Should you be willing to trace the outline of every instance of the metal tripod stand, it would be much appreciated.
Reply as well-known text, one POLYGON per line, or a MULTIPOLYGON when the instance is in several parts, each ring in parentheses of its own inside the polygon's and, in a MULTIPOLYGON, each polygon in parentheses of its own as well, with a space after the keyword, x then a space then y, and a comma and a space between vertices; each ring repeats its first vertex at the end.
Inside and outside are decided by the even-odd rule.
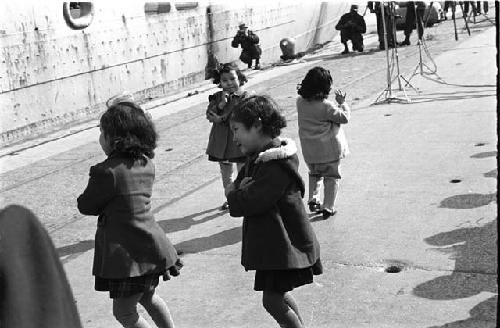
MULTIPOLYGON (((387 28, 386 24, 384 2, 381 2, 381 15, 384 34, 384 44, 386 53, 387 67, 387 86, 379 96, 375 100, 374 104, 378 104, 396 102, 410 103, 411 101, 407 94, 405 87, 409 86, 418 93, 418 90, 410 84, 409 80, 405 79, 400 72, 396 38, 396 33, 395 29, 390 29, 393 34, 394 46, 391 50, 391 56, 389 54, 387 35, 387 28), (397 79, 398 83, 399 91, 403 91, 404 97, 402 98, 393 95, 392 83, 397 79), (392 76, 392 72, 396 68, 397 75, 393 80, 392 76), (407 82, 404 85, 401 81, 407 82)), ((390 2, 388 5, 389 18, 393 27, 395 26, 394 15, 394 3, 390 2)))
MULTIPOLYGON (((425 41, 424 35, 425 27, 427 23, 426 19, 425 24, 421 21, 422 27, 422 35, 419 35, 419 41, 417 42, 419 53, 419 61, 412 73, 408 79, 408 81, 412 79, 415 75, 419 74, 424 77, 428 78, 429 75, 435 75, 438 82, 445 82, 437 73, 437 66, 430 54, 429 50, 425 41), (425 51, 425 53, 428 58, 433 64, 433 68, 429 67, 423 60, 422 52, 425 51)), ((417 14, 417 6, 414 6, 416 20, 422 19, 417 14)), ((432 7, 433 3, 431 1, 430 6, 432 7)), ((429 16, 428 14, 427 20, 429 16)))

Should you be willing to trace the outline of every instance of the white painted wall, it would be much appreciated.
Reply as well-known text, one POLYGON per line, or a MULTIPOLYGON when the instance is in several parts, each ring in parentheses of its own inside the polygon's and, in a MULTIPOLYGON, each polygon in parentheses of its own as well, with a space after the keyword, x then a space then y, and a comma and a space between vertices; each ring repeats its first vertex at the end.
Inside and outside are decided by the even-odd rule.
POLYGON ((0 4, 0 99, 1 113, 0 146, 5 145, 77 122, 96 117, 104 108, 103 103, 111 96, 124 90, 132 91, 138 99, 154 98, 172 94, 193 83, 204 80, 208 54, 208 45, 212 43, 215 56, 222 62, 237 60, 241 51, 230 47, 230 43, 237 30, 238 23, 243 21, 259 35, 263 51, 262 62, 278 62, 280 54, 279 41, 285 37, 294 37, 297 43, 295 51, 303 51, 317 43, 325 43, 337 34, 334 27, 341 14, 348 11, 349 4, 338 2, 258 2, 252 5, 248 2, 211 3, 213 16, 213 32, 208 29, 207 3, 200 3, 197 8, 185 11, 176 11, 173 5, 171 13, 147 17, 144 12, 144 3, 136 1, 116 2, 96 2, 94 19, 91 25, 83 30, 72 30, 63 22, 62 3, 52 2, 6 0, 0 4))

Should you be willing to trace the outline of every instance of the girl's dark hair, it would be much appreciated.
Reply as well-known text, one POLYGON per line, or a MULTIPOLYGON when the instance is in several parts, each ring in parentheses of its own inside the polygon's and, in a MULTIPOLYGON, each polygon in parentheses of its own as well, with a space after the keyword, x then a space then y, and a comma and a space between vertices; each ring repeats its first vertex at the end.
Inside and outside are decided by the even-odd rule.
POLYGON ((270 137, 274 138, 280 135, 282 128, 286 127, 286 121, 275 101, 270 96, 256 95, 243 98, 241 102, 234 108, 230 120, 241 123, 249 130, 252 126, 257 126, 259 121, 262 126, 262 132, 270 137))
POLYGON ((329 71, 319 66, 317 66, 309 70, 298 89, 298 94, 302 96, 304 99, 311 100, 322 100, 327 98, 330 92, 333 80, 329 71))
POLYGON ((220 79, 222 74, 225 73, 230 73, 230 71, 234 70, 237 74, 240 86, 244 85, 248 80, 246 76, 242 73, 236 64, 232 63, 226 63, 224 64, 219 64, 215 70, 214 68, 213 75, 213 82, 214 84, 218 84, 220 87, 220 79))
POLYGON ((100 125, 105 135, 112 143, 115 151, 137 159, 145 155, 150 158, 154 158, 154 151, 158 137, 151 119, 138 105, 132 102, 121 102, 111 106, 101 117, 100 121, 100 125))

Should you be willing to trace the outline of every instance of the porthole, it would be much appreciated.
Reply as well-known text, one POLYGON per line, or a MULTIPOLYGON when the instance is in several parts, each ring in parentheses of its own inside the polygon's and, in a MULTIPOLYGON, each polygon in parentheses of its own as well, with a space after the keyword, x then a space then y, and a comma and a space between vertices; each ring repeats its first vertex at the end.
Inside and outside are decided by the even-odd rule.
POLYGON ((180 11, 185 10, 194 9, 198 7, 198 2, 176 2, 175 5, 176 9, 180 11))
POLYGON ((66 23, 71 29, 78 30, 84 29, 90 25, 94 17, 94 6, 92 2, 63 2, 63 16, 66 23))
POLYGON ((168 13, 171 11, 171 6, 170 2, 146 2, 144 6, 144 11, 146 15, 152 15, 168 13))

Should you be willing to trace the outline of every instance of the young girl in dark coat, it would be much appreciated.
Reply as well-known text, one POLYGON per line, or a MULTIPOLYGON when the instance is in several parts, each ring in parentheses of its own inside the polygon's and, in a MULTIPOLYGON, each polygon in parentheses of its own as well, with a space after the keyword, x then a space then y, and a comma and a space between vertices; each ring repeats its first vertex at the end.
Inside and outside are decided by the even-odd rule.
POLYGON ((304 183, 298 172, 298 162, 297 149, 292 139, 279 139, 280 130, 287 125, 275 103, 267 96, 251 96, 240 103, 233 111, 231 118, 231 126, 235 136, 235 141, 247 158, 245 165, 240 171, 236 180, 227 190, 230 215, 236 217, 243 216, 242 255, 242 264, 246 270, 256 270, 254 290, 263 292, 263 306, 278 323, 281 327, 298 328, 304 327, 304 323, 299 313, 297 305, 289 292, 295 288, 313 282, 313 275, 321 274, 320 248, 312 227, 308 219, 302 199, 304 195, 304 183))
POLYGON ((93 269, 96 291, 108 291, 113 301, 113 315, 125 327, 146 328, 151 326, 138 314, 136 307, 138 303, 142 304, 158 327, 174 327, 167 305, 155 292, 160 276, 165 280, 170 278, 170 274, 175 276, 182 265, 173 246, 153 217, 151 206, 152 189, 155 172, 152 160, 157 138, 153 123, 140 107, 132 102, 122 102, 118 100, 112 102, 100 120, 101 133, 99 141, 104 153, 108 156, 106 160, 90 168, 90 177, 85 191, 78 198, 78 208, 82 214, 98 216, 93 269))
MULTIPOLYGON (((243 91, 242 87, 247 80, 244 74, 239 70, 237 66, 231 63, 221 64, 214 72, 213 84, 217 84, 223 89, 209 96, 209 104, 206 113, 207 119, 213 124, 210 132, 208 145, 206 151, 210 161, 215 161, 219 163, 223 186, 225 190, 233 181, 234 164, 235 162, 238 172, 241 167, 244 160, 244 156, 233 141, 233 134, 229 126, 229 118, 234 108, 247 93, 243 91)), ((227 209, 227 201, 222 206, 223 210, 227 209)))

